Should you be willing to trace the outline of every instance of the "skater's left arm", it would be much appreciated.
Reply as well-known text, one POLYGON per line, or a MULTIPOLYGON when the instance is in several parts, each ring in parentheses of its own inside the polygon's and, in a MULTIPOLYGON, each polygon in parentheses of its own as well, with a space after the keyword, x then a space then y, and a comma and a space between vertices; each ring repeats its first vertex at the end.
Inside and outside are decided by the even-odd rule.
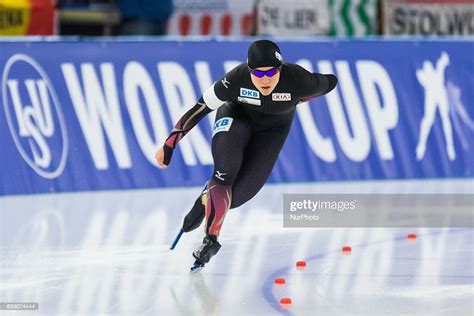
POLYGON ((301 67, 298 77, 299 88, 298 89, 298 94, 300 97, 302 102, 308 101, 310 99, 327 94, 331 91, 336 87, 338 81, 335 75, 331 74, 312 73, 302 68, 301 67))

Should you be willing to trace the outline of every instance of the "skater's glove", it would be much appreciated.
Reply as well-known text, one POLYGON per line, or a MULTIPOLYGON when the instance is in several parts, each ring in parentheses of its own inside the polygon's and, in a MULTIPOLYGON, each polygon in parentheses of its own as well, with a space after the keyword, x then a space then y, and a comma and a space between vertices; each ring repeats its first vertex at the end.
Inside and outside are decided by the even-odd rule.
POLYGON ((173 148, 165 144, 164 143, 163 149, 164 153, 164 157, 163 162, 165 165, 169 165, 173 152, 173 148))

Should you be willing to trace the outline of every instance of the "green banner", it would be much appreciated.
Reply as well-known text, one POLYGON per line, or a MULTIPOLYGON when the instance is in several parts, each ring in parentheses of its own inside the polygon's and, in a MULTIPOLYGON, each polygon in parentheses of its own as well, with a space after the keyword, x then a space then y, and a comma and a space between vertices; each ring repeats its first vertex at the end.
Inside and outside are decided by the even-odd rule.
POLYGON ((328 4, 330 17, 330 22, 329 35, 336 36, 359 36, 377 34, 378 4, 378 0, 328 0, 328 4))

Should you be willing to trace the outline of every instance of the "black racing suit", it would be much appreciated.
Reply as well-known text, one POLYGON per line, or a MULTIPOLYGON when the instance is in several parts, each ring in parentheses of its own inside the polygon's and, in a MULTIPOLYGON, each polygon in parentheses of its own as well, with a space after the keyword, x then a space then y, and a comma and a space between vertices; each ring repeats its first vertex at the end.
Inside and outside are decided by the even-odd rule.
POLYGON ((309 72, 297 64, 284 63, 281 68, 279 83, 268 96, 263 96, 252 83, 247 64, 241 64, 229 72, 206 91, 195 106, 183 115, 168 138, 165 144, 165 164, 169 163, 173 149, 182 137, 205 116, 213 110, 217 109, 217 114, 213 130, 212 151, 214 162, 214 172, 208 184, 207 203, 205 208, 206 226, 206 234, 218 236, 227 210, 241 205, 256 195, 268 178, 289 132, 294 117, 297 103, 326 94, 336 87, 337 81, 335 76, 309 72))

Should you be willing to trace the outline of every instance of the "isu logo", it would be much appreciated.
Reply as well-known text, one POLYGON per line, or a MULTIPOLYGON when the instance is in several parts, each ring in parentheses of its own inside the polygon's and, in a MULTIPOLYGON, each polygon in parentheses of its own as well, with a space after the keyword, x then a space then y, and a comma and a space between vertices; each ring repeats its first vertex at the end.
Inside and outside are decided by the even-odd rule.
POLYGON ((2 76, 2 88, 3 106, 9 129, 16 146, 21 156, 36 173, 45 178, 54 178, 60 175, 64 169, 68 150, 67 133, 61 108, 55 91, 47 75, 38 63, 29 56, 21 54, 15 54, 7 61, 2 76))

